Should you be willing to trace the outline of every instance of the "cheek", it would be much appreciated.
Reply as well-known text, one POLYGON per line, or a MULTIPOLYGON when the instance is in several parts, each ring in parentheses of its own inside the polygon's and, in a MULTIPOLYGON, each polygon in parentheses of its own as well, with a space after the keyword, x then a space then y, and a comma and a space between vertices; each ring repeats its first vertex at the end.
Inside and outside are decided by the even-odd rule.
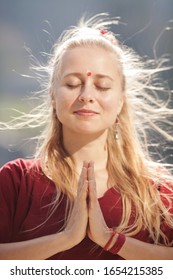
POLYGON ((66 94, 62 91, 58 91, 60 92, 56 93, 55 98, 56 108, 57 116, 59 116, 59 114, 63 114, 66 113, 67 110, 69 110, 72 104, 73 103, 72 98, 69 94, 66 94))
POLYGON ((103 102, 105 110, 110 112, 114 112, 116 114, 119 109, 121 102, 121 95, 119 94, 113 94, 115 95, 108 96, 105 98, 104 98, 103 102))

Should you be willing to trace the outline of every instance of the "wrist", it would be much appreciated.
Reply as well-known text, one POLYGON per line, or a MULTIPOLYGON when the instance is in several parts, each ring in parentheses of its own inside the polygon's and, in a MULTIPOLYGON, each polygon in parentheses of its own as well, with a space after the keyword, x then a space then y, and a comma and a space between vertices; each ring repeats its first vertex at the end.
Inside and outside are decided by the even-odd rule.
POLYGON ((118 233, 114 231, 114 232, 113 234, 113 230, 109 228, 105 231, 105 232, 103 237, 99 244, 104 250, 105 246, 105 243, 106 245, 109 241, 110 246, 114 244, 115 243, 118 236, 118 233))
POLYGON ((71 230, 65 230, 62 232, 64 236, 67 249, 66 250, 70 249, 71 248, 76 245, 75 238, 73 238, 73 234, 71 230))
POLYGON ((108 251, 113 254, 117 254, 120 250, 124 244, 126 240, 126 236, 124 234, 118 233, 117 234, 116 230, 110 229, 111 233, 110 237, 106 243, 105 244, 103 248, 104 250, 108 251))
POLYGON ((83 239, 86 236, 83 236, 83 238, 80 236, 77 235, 79 234, 74 234, 74 232, 72 230, 68 229, 69 230, 64 230, 63 233, 65 238, 66 246, 67 247, 69 247, 66 250, 71 248, 75 246, 80 243, 83 239))

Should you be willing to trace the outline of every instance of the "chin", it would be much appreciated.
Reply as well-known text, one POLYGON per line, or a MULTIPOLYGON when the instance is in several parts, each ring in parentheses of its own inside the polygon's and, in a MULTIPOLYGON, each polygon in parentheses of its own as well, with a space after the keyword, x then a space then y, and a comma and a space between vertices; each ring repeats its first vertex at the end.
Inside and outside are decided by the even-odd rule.
MULTIPOLYGON (((106 129, 102 129, 98 130, 98 129, 93 130, 93 128, 91 129, 80 128, 82 127, 79 128, 73 132, 77 133, 75 134, 85 135, 87 138, 87 136, 89 137, 94 136, 98 136, 98 137, 106 131, 106 129)), ((80 141, 80 138, 79 139, 80 141)))

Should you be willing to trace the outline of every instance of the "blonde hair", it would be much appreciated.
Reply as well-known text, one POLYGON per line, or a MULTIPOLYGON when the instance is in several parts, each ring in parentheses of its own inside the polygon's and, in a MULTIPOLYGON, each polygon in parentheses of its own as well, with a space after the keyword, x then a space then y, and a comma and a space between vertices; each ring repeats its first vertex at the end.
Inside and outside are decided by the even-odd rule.
MULTIPOLYGON (((55 110, 52 108, 50 97, 47 92, 54 87, 55 78, 60 72, 62 57, 67 50, 79 46, 84 46, 86 47, 95 46, 104 48, 109 51, 114 52, 118 59, 123 79, 123 89, 125 93, 125 100, 121 111, 119 115, 119 140, 115 142, 114 135, 115 127, 109 128, 107 141, 108 153, 108 158, 107 167, 111 186, 116 186, 122 197, 123 209, 122 220, 116 231, 124 232, 127 236, 132 236, 136 234, 142 229, 147 229, 154 243, 159 244, 161 239, 167 247, 172 244, 167 238, 161 228, 161 224, 163 220, 173 229, 173 219, 169 211, 169 207, 165 206, 163 203, 157 186, 163 185, 167 188, 170 188, 168 182, 173 179, 166 167, 166 165, 152 160, 149 150, 148 137, 153 131, 160 134, 167 140, 172 141, 173 137, 171 135, 172 123, 170 118, 172 111, 168 106, 169 97, 170 91, 165 89, 161 84, 157 78, 160 72, 168 69, 166 63, 169 61, 165 58, 155 61, 150 60, 144 61, 131 49, 126 46, 122 45, 115 35, 110 30, 111 25, 119 23, 117 19, 109 19, 108 15, 104 14, 100 14, 86 20, 82 18, 78 25, 70 28, 64 32, 54 46, 52 54, 47 65, 36 67, 41 73, 47 72, 49 78, 47 84, 45 84, 41 92, 45 95, 43 99, 44 103, 33 109, 29 114, 25 114, 17 119, 16 123, 12 122, 5 126, 8 128, 15 128, 45 126, 44 130, 38 141, 36 156, 40 158, 41 165, 43 172, 57 185, 57 200, 54 201, 54 208, 58 205, 58 199, 60 191, 66 194, 72 202, 76 194, 77 182, 74 162, 63 147, 62 132, 62 126, 57 118, 55 110), (132 209, 135 209, 134 221, 132 225, 128 225, 132 209), (165 123, 167 129, 165 132, 165 123)), ((170 195, 162 194, 170 206, 170 195)))

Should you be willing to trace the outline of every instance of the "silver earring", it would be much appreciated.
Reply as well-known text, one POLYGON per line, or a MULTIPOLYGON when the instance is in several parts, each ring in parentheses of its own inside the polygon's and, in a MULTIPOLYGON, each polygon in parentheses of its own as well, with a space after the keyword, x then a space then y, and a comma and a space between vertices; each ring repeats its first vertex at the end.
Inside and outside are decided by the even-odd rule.
POLYGON ((119 120, 118 115, 116 119, 115 126, 114 137, 116 141, 119 139, 119 127, 118 129, 119 124, 119 120))

